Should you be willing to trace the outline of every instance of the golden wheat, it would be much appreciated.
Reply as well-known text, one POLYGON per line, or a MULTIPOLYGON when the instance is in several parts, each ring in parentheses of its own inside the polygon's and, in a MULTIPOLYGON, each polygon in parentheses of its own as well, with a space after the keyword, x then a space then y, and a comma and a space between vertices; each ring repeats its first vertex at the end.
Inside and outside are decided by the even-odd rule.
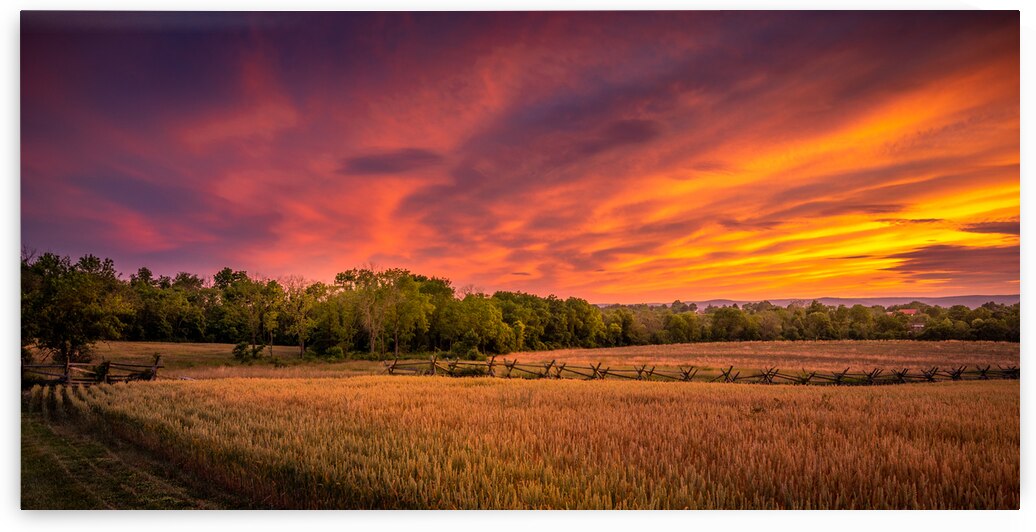
POLYGON ((1019 366, 1020 343, 977 341, 895 341, 800 341, 724 342, 651 345, 613 348, 577 349, 516 353, 505 356, 527 363, 546 363, 552 360, 574 364, 601 363, 613 367, 645 364, 672 367, 681 366, 750 368, 755 369, 774 367, 790 370, 806 369, 811 370, 836 371, 850 367, 855 370, 886 369, 944 367, 987 365, 1019 366))
POLYGON ((536 381, 421 377, 363 377, 350 379, 233 379, 214 381, 136 383, 75 388, 34 388, 27 393, 29 406, 55 417, 61 412, 168 458, 195 474, 269 506, 287 508, 1017 508, 1019 504, 1019 386, 1015 380, 848 388, 637 382, 536 381))

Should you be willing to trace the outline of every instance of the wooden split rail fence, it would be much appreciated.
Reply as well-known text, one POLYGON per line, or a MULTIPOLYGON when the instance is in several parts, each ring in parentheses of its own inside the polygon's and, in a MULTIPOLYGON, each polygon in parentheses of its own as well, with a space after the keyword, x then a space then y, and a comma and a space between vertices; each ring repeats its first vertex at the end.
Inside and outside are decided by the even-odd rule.
POLYGON ((143 364, 128 364, 104 361, 99 364, 80 363, 48 364, 22 365, 22 375, 23 383, 32 384, 64 384, 87 385, 93 384, 138 381, 148 381, 157 378, 158 369, 165 367, 160 364, 161 355, 155 355, 153 363, 149 365, 143 364))
POLYGON ((520 364, 516 359, 496 361, 496 356, 485 361, 466 361, 433 357, 427 361, 394 360, 385 363, 384 374, 441 375, 455 377, 475 376, 508 378, 555 379, 569 378, 586 380, 611 379, 699 382, 819 385, 877 385, 922 382, 1003 379, 1020 379, 1020 369, 1016 366, 956 366, 949 368, 934 367, 917 370, 905 368, 898 370, 875 369, 868 372, 851 372, 849 367, 841 371, 829 372, 813 371, 785 372, 775 367, 764 370, 738 370, 731 366, 725 369, 707 369, 694 366, 678 368, 678 371, 658 369, 644 365, 621 369, 602 368, 602 364, 579 366, 553 360, 542 364, 520 364))

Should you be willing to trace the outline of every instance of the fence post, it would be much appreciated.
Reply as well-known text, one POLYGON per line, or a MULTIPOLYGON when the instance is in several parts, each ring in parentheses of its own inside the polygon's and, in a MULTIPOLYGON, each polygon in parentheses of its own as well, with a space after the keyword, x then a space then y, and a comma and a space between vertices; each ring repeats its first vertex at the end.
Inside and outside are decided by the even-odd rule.
POLYGON ((147 380, 152 380, 157 379, 157 374, 159 363, 161 358, 161 354, 154 354, 153 364, 149 376, 147 380))
POLYGON ((98 367, 99 376, 95 371, 94 377, 97 382, 106 384, 110 383, 110 361, 104 360, 98 367))
POLYGON ((540 379, 548 376, 550 370, 554 365, 556 361, 557 360, 552 360, 549 364, 545 366, 544 372, 540 375, 540 379))
POLYGON ((437 355, 433 354, 430 360, 430 365, 428 373, 428 375, 434 376, 436 373, 436 356, 437 355))

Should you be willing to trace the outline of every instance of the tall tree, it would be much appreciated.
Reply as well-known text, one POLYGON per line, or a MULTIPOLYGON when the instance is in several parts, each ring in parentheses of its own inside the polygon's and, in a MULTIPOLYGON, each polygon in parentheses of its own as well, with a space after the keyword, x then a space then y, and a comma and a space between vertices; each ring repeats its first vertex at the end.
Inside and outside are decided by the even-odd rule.
POLYGON ((222 286, 222 303, 226 311, 224 319, 230 322, 227 327, 231 330, 243 331, 254 353, 258 353, 261 348, 269 344, 272 356, 272 346, 273 334, 276 329, 280 300, 282 294, 281 287, 276 281, 250 278, 245 272, 235 272, 226 282, 219 282, 216 286, 222 286), (266 343, 269 338, 270 344, 266 343))
POLYGON ((317 299, 314 311, 314 326, 312 332, 312 347, 322 354, 343 356, 353 349, 359 329, 356 313, 355 292, 347 290, 337 285, 324 285, 320 295, 317 299))
POLYGON ((112 260, 86 255, 73 264, 70 258, 48 253, 35 257, 22 257, 22 322, 32 324, 22 328, 24 344, 34 345, 46 352, 57 362, 89 362, 92 345, 98 340, 119 338, 127 320, 132 316, 132 308, 124 295, 124 286, 119 280, 112 260))
POLYGON ((388 292, 387 296, 386 321, 388 329, 392 332, 395 357, 399 356, 401 343, 409 342, 416 331, 427 331, 429 324, 429 316, 434 310, 430 295, 422 292, 420 282, 407 270, 388 270, 382 273, 386 278, 388 292))
POLYGON ((373 356, 380 341, 381 347, 380 353, 385 353, 383 336, 388 310, 390 288, 387 275, 371 266, 366 268, 354 269, 339 273, 336 277, 336 284, 354 292, 358 313, 364 328, 368 333, 368 341, 369 353, 373 356))
POLYGON ((323 296, 326 291, 326 286, 321 283, 307 284, 304 279, 298 276, 289 276, 281 281, 284 290, 283 311, 287 333, 297 339, 299 348, 299 358, 305 357, 306 342, 315 324, 314 309, 319 298, 323 296))

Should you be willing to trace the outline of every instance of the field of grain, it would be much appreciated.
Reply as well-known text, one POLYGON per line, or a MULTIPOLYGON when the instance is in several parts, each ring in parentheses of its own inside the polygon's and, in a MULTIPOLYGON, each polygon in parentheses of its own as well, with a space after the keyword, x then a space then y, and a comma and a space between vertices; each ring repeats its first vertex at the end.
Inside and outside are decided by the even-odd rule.
POLYGON ((1017 508, 1019 504, 1019 382, 991 381, 829 389, 818 387, 592 381, 536 381, 418 377, 360 377, 351 379, 235 379, 105 385, 82 388, 35 388, 26 394, 28 409, 56 422, 76 423, 106 432, 165 458, 197 477, 275 508, 1017 508))
MULTIPOLYGON (((660 345, 594 349, 577 349, 513 353, 497 358, 547 364, 552 360, 573 365, 601 363, 613 369, 627 369, 641 365, 656 366, 660 369, 694 366, 701 368, 726 368, 732 365, 739 369, 754 370, 776 367, 789 371, 801 370, 838 371, 849 367, 855 370, 944 367, 987 365, 1019 366, 1020 344, 999 342, 853 341, 802 341, 798 342, 726 342, 660 345)), ((133 364, 149 364, 155 354, 160 354, 165 367, 160 373, 162 377, 203 379, 216 378, 308 378, 368 375, 380 372, 384 367, 378 362, 358 360, 331 362, 320 360, 300 360, 294 347, 274 346, 278 364, 262 361, 242 365, 233 359, 231 344, 113 342, 97 343, 94 359, 133 364)), ((415 354, 408 356, 427 360, 429 354, 415 354)))
POLYGON ((1020 343, 948 341, 938 342, 900 340, 895 341, 814 341, 724 342, 657 345, 593 349, 572 349, 509 354, 507 358, 516 358, 523 362, 548 362, 552 360, 575 364, 602 363, 606 366, 639 365, 644 364, 671 367, 692 366, 717 368, 731 366, 754 369, 776 367, 792 370, 801 369, 835 371, 850 367, 858 370, 878 368, 889 369, 987 365, 1019 365, 1020 343))

